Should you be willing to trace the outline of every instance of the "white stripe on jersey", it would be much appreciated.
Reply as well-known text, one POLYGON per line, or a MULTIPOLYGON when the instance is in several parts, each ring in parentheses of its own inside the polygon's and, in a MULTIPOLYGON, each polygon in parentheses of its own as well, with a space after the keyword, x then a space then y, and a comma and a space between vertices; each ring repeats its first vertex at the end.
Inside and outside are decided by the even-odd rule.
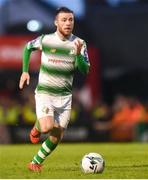
POLYGON ((40 84, 46 85, 47 87, 47 85, 53 87, 51 86, 56 87, 56 86, 60 87, 64 87, 65 85, 65 79, 67 79, 67 83, 70 84, 71 84, 72 77, 70 78, 61 77, 52 75, 52 77, 51 75, 49 80, 49 75, 43 72, 41 74, 40 72, 39 79, 40 84))

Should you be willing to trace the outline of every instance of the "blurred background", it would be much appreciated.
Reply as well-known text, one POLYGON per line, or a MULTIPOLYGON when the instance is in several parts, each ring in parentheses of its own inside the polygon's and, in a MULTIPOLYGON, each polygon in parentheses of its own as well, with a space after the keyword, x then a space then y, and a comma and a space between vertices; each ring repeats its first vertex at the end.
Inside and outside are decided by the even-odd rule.
POLYGON ((30 64, 30 68, 31 82, 30 86, 26 86, 23 90, 19 90, 18 85, 22 67, 22 51, 25 44, 30 40, 42 34, 50 33, 54 32, 55 28, 53 23, 56 9, 60 6, 67 6, 75 12, 75 25, 74 34, 84 39, 87 43, 91 67, 90 74, 86 77, 76 71, 74 80, 73 95, 73 106, 70 123, 63 140, 65 142, 131 142, 135 141, 144 142, 148 142, 148 0, 0 0, 0 144, 13 143, 24 143, 29 142, 29 133, 36 119, 35 111, 34 92, 38 79, 38 73, 40 62, 40 52, 36 52, 32 53, 30 64))

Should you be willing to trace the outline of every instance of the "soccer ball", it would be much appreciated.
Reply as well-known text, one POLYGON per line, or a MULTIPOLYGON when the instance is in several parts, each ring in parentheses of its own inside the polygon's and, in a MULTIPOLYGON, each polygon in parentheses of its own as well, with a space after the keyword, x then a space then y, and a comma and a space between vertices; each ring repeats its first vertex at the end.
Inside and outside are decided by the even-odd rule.
POLYGON ((94 152, 90 152, 92 153, 85 154, 82 159, 81 162, 81 170, 85 173, 102 173, 103 171, 105 166, 105 162, 103 158, 100 154, 94 152))

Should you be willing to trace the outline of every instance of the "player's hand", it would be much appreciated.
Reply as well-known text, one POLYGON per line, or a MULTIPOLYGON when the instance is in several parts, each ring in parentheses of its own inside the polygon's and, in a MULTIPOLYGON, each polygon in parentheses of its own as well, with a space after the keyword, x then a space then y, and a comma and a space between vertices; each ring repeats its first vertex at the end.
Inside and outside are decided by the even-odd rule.
POLYGON ((23 89, 25 82, 26 82, 28 86, 30 81, 30 76, 28 72, 23 72, 20 78, 19 84, 19 88, 22 89, 23 89))
POLYGON ((77 39, 74 43, 76 48, 76 55, 79 55, 81 51, 83 45, 83 41, 82 41, 78 39, 78 41, 77 39))

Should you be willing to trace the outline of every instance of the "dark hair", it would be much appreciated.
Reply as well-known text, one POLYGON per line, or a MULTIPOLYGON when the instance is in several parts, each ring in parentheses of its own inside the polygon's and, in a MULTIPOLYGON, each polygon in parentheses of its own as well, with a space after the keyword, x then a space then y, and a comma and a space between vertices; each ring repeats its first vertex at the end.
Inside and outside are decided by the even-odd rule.
POLYGON ((56 16, 60 13, 62 12, 66 13, 70 13, 74 14, 74 12, 68 8, 66 7, 61 7, 57 9, 55 14, 56 16))

